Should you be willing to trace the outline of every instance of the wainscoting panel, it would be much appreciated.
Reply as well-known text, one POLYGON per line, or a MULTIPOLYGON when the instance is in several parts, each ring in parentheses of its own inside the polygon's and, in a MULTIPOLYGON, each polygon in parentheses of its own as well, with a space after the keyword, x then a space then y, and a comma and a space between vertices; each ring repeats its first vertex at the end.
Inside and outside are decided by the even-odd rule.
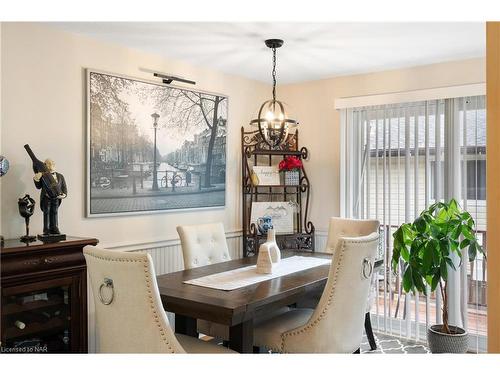
MULTIPOLYGON (((111 250, 124 251, 137 251, 149 253, 153 261, 156 274, 159 275, 179 271, 184 269, 181 245, 179 239, 174 240, 167 240, 150 243, 110 246, 106 247, 111 250)), ((89 353, 94 353, 98 352, 98 346, 96 334, 95 307, 92 292, 88 285, 88 302, 89 324, 88 332, 89 334, 89 353)), ((226 237, 231 259, 239 259, 242 255, 242 236, 241 231, 226 232, 226 237)), ((326 245, 326 232, 317 232, 315 239, 316 251, 323 251, 326 245)), ((173 314, 167 313, 170 322, 173 323, 173 314)))
POLYGON ((315 251, 319 252, 323 252, 325 250, 327 242, 327 232, 325 231, 317 231, 315 234, 315 251))
POLYGON ((183 262, 182 251, 180 244, 176 244, 174 245, 134 251, 135 252, 144 252, 149 253, 153 261, 154 266, 156 274, 159 275, 179 271, 184 268, 183 262))

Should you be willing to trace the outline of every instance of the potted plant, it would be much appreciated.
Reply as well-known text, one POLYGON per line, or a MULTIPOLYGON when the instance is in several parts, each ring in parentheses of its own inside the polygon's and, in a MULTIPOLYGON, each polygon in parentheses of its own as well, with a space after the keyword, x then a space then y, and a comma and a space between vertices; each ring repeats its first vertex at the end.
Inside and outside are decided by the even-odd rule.
POLYGON ((413 223, 403 223, 393 235, 394 241, 394 248, 392 260, 392 268, 396 271, 401 258, 403 275, 402 280, 405 292, 418 291, 425 295, 427 291, 426 285, 430 286, 430 291, 435 291, 438 287, 442 297, 442 324, 429 326, 427 337, 430 350, 434 353, 465 353, 468 348, 468 334, 463 328, 450 325, 448 317, 448 295, 447 291, 448 275, 448 267, 456 271, 456 258, 462 259, 462 251, 467 248, 469 261, 474 261, 478 251, 484 255, 484 250, 479 244, 474 233, 475 222, 469 213, 462 210, 456 200, 452 199, 448 203, 437 202, 421 213, 413 223))
POLYGON ((286 156, 279 164, 279 171, 284 173, 284 185, 299 185, 300 181, 300 170, 303 166, 302 162, 299 157, 291 156, 286 156))

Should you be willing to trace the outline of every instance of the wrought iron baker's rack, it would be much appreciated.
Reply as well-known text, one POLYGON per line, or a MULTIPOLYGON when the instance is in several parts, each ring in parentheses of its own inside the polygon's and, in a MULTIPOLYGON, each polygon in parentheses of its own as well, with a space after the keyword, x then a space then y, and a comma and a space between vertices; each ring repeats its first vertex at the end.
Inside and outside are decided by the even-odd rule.
POLYGON ((266 236, 259 233, 256 224, 251 221, 252 202, 273 201, 282 201, 286 202, 293 201, 297 207, 295 214, 293 233, 277 234, 276 238, 278 245, 281 249, 289 249, 314 251, 315 245, 314 237, 315 228, 312 222, 308 220, 310 200, 310 183, 303 165, 300 170, 299 185, 287 185, 283 183, 279 185, 253 185, 251 175, 253 166, 276 165, 281 160, 288 156, 294 156, 304 160, 308 158, 308 151, 306 147, 298 148, 298 129, 288 135, 284 143, 273 149, 263 140, 258 130, 252 131, 246 131, 242 126, 241 133, 242 167, 242 204, 243 226, 243 256, 247 257, 256 254, 261 243, 265 242, 266 236))

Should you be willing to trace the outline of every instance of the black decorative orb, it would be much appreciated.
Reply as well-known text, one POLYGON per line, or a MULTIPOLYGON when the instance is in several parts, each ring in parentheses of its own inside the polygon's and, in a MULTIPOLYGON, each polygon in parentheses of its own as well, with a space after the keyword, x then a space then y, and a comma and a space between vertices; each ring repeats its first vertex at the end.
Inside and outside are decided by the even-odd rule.
POLYGON ((1 177, 7 173, 9 169, 9 162, 4 156, 0 155, 0 177, 1 177))
POLYGON ((260 134, 263 139, 271 148, 275 148, 284 142, 287 138, 289 130, 294 128, 298 125, 297 121, 290 118, 287 115, 286 105, 278 100, 272 99, 264 102, 260 107, 257 118, 251 121, 250 124, 258 127, 260 134))

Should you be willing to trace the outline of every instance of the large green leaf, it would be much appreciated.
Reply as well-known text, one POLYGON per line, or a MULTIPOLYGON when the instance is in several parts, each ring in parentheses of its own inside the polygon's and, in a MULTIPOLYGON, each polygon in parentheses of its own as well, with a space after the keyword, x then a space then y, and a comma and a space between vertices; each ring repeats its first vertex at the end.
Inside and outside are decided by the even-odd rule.
POLYGON ((411 267, 408 266, 405 271, 403 277, 403 287, 405 292, 409 292, 412 290, 413 286, 413 281, 412 276, 411 267))
POLYGON ((460 244, 460 249, 462 249, 466 247, 470 244, 471 241, 470 240, 466 238, 467 239, 462 240, 460 244))
POLYGON ((442 238, 439 242, 439 246, 440 250, 443 255, 444 256, 448 256, 450 252, 449 240, 445 237, 446 238, 442 238))
POLYGON ((459 237, 461 233, 461 222, 458 220, 454 220, 453 223, 450 224, 450 237, 455 240, 457 240, 459 237))
POLYGON ((434 291, 436 288, 441 278, 439 271, 437 273, 432 276, 431 289, 431 291, 434 291))
POLYGON ((424 251, 423 258, 423 269, 424 273, 426 273, 431 269, 433 261, 432 249, 426 247, 424 251))
POLYGON ((401 256, 405 262, 409 262, 410 258, 410 253, 406 245, 403 245, 401 248, 401 256))
POLYGON ((427 226, 427 224, 424 218, 420 216, 414 221, 414 225, 418 233, 422 234, 426 232, 427 226))
POLYGON ((469 244, 468 251, 468 256, 470 261, 474 260, 476 258, 477 252, 476 243, 477 242, 473 241, 469 244))
POLYGON ((448 265, 454 270, 456 270, 456 268, 451 258, 447 257, 445 257, 445 260, 448 265))
POLYGON ((456 200, 452 198, 449 202, 448 205, 447 209, 450 214, 453 215, 454 215, 460 212, 459 206, 456 200))
POLYGON ((463 222, 467 223, 469 220, 473 220, 470 214, 466 211, 465 211, 460 214, 460 218, 463 222))
POLYGON ((430 223, 429 227, 430 231, 430 235, 435 238, 439 238, 441 234, 441 228, 438 224, 433 222, 434 223, 430 223))
POLYGON ((473 241, 475 240, 475 236, 473 232, 469 226, 462 226, 461 228, 461 232, 462 234, 465 238, 471 240, 469 241, 473 241))
POLYGON ((448 221, 449 217, 448 211, 446 209, 442 209, 440 210, 439 210, 437 215, 436 218, 436 222, 439 223, 444 223, 448 221))
POLYGON ((426 294, 426 290, 424 282, 422 275, 418 272, 418 269, 414 268, 413 267, 412 274, 413 283, 416 289, 420 292, 426 294))
POLYGON ((430 246, 432 250, 433 260, 433 264, 438 266, 440 264, 442 256, 440 250, 439 243, 440 242, 434 239, 430 241, 430 246))

